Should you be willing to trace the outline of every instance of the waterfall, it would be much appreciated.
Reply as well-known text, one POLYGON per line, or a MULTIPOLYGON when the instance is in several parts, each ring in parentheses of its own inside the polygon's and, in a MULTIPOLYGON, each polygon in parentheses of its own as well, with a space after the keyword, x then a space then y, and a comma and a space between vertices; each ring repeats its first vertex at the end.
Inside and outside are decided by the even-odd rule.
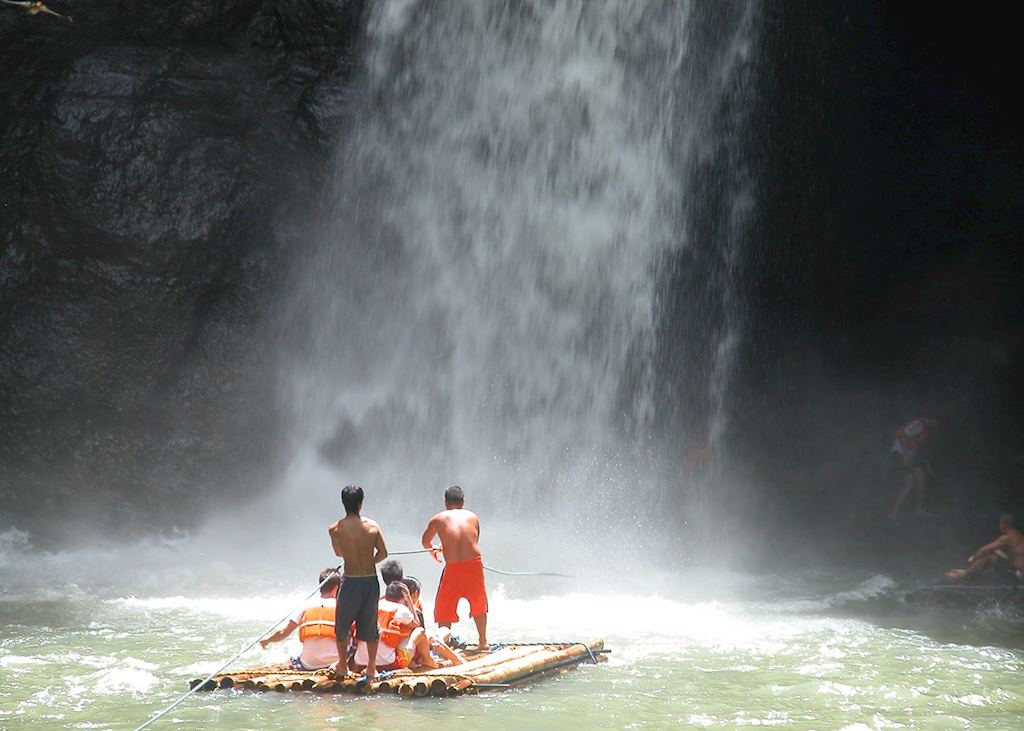
MULTIPOLYGON (((694 240, 694 221, 705 194, 695 173, 722 151, 722 105, 736 106, 737 80, 748 66, 755 12, 745 4, 678 2, 393 2, 373 3, 368 14, 365 64, 335 163, 328 210, 311 239, 288 316, 294 342, 282 371, 282 393, 293 413, 296 461, 314 460, 330 478, 329 496, 349 480, 386 494, 395 509, 429 509, 447 484, 462 482, 475 505, 512 516, 530 501, 564 519, 573 514, 609 515, 617 509, 622 486, 644 490, 655 512, 673 489, 653 439, 659 408, 659 322, 666 297, 664 270, 684 251, 714 243, 694 240)), ((700 415, 708 433, 719 430, 736 324, 731 306, 721 306, 713 323, 695 323, 715 341, 696 387, 713 406, 700 415)), ((689 282, 717 301, 733 302, 729 271, 689 282)), ((735 221, 725 260, 737 257, 742 224, 735 221)), ((292 490, 311 490, 309 473, 301 473, 292 490)), ((736 192, 728 218, 746 206, 736 192)))

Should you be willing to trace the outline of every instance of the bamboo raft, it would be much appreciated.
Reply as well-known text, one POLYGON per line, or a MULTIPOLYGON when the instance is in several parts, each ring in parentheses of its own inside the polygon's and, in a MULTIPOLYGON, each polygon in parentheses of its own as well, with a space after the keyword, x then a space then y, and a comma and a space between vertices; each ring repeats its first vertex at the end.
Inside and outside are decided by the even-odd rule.
MULTIPOLYGON (((298 691, 359 694, 392 693, 404 698, 421 697, 453 697, 487 690, 509 688, 539 677, 560 673, 583 662, 600 662, 606 660, 603 639, 588 643, 508 644, 493 652, 467 655, 470 659, 462 665, 433 669, 409 669, 392 672, 373 684, 359 683, 359 676, 350 672, 341 678, 328 671, 299 671, 288 663, 217 675, 210 679, 200 690, 211 690, 232 688, 262 691, 298 691)), ((193 679, 189 686, 193 688, 202 683, 202 679, 193 679)))

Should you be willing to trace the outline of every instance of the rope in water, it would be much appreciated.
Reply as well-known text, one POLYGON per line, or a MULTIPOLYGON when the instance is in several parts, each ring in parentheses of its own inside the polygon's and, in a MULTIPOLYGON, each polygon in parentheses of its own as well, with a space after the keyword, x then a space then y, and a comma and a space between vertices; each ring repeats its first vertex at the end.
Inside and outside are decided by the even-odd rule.
MULTIPOLYGON (((172 703, 138 727, 134 731, 142 731, 164 716, 193 694, 204 687, 215 676, 219 674, 233 663, 246 652, 257 644, 259 640, 287 620, 307 601, 320 591, 324 584, 332 578, 329 576, 298 604, 281 619, 277 621, 216 670, 194 686, 172 703)), ((339 565, 335 571, 340 572, 343 567, 339 565)))
MULTIPOLYGON (((494 568, 484 564, 484 569, 493 573, 508 576, 542 576, 564 578, 574 578, 573 576, 560 573, 548 572, 524 572, 508 571, 494 568)), ((389 556, 413 555, 415 554, 430 553, 433 549, 415 549, 417 550, 395 551, 389 551, 389 556)))

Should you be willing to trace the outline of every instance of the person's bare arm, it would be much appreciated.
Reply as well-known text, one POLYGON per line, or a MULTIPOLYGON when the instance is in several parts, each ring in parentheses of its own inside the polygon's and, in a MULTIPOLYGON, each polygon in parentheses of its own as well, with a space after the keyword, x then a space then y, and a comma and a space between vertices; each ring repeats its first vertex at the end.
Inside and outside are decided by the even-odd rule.
POLYGON ((388 557, 388 553, 381 529, 377 526, 375 541, 375 548, 374 563, 376 564, 382 562, 388 557))
POLYGON ((420 624, 416 610, 407 587, 403 586, 401 604, 405 606, 409 610, 413 617, 413 624, 416 626, 420 626, 420 624))
POLYGON ((1003 548, 1007 547, 1008 543, 1008 539, 1005 535, 1000 537, 988 544, 981 547, 968 559, 968 564, 972 563, 977 559, 1003 548))
POLYGON ((294 620, 290 620, 286 625, 276 632, 265 638, 260 640, 260 644, 264 649, 269 644, 283 640, 291 634, 299 625, 294 620))
POLYGON ((430 521, 422 536, 421 543, 422 547, 426 549, 431 549, 435 548, 432 543, 434 537, 438 535, 438 517, 435 515, 430 521))

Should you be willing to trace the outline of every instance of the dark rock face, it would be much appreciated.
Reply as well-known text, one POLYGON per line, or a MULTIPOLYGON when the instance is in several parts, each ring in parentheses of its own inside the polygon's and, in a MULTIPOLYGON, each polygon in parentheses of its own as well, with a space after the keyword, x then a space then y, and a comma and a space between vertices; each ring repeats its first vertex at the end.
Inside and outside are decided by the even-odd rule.
POLYGON ((275 0, 78 2, 66 7, 54 0, 53 9, 74 14, 74 24, 0 7, 0 381, 0 516, 31 527, 41 515, 68 510, 95 523, 174 524, 202 508, 207 491, 225 497, 258 489, 272 468, 278 421, 270 348, 273 294, 285 275, 292 240, 290 223, 314 197, 344 108, 363 4, 338 0, 275 0))

